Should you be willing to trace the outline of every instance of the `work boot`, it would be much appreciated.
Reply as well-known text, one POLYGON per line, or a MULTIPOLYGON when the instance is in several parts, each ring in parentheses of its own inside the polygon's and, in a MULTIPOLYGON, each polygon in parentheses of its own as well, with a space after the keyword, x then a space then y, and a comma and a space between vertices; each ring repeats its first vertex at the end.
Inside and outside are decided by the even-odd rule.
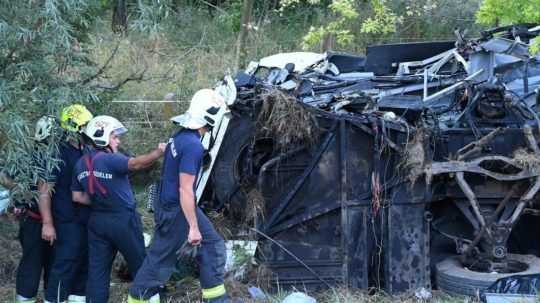
POLYGON ((27 298, 20 295, 16 295, 16 299, 15 302, 18 303, 35 303, 36 301, 36 299, 34 298, 27 298))

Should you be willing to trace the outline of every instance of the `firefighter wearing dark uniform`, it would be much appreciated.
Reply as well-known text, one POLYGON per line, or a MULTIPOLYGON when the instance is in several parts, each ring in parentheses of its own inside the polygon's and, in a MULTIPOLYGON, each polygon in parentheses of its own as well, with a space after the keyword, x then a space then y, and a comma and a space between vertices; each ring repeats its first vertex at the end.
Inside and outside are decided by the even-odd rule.
POLYGON ((199 246, 197 258, 199 265, 202 294, 204 302, 229 302, 223 282, 226 253, 223 239, 216 231, 210 221, 195 203, 195 182, 202 163, 204 150, 201 141, 201 136, 214 125, 219 115, 220 109, 224 109, 224 101, 217 93, 209 89, 205 89, 197 92, 193 97, 188 111, 184 114, 171 119, 184 127, 169 140, 165 153, 161 179, 159 200, 154 206, 156 223, 154 235, 143 264, 139 270, 130 289, 128 303, 148 302, 152 303, 161 301, 158 292, 161 285, 166 283, 174 270, 177 259, 176 253, 187 240, 192 245, 199 246))
POLYGON ((17 208, 19 223, 19 232, 18 236, 22 249, 22 255, 17 269, 16 280, 16 303, 32 303, 36 302, 35 298, 37 294, 41 277, 43 274, 44 289, 47 289, 50 265, 53 255, 53 249, 50 243, 42 239, 42 219, 36 201, 28 203, 15 203, 17 208))
POLYGON ((72 184, 73 197, 76 202, 92 205, 88 225, 89 265, 86 303, 104 303, 108 302, 111 269, 114 258, 118 250, 126 260, 131 274, 135 275, 143 260, 145 253, 141 219, 137 211, 134 197, 128 177, 128 171, 147 168, 163 154, 165 144, 160 144, 157 149, 148 154, 133 158, 129 158, 118 152, 120 141, 119 136, 128 130, 116 119, 109 116, 97 116, 89 122, 84 133, 92 140, 96 148, 80 159, 75 166, 72 184))
MULTIPOLYGON (((54 302, 66 302, 70 303, 85 302, 86 284, 88 267, 87 222, 90 207, 73 202, 71 192, 72 173, 75 164, 82 155, 84 147, 81 138, 76 138, 62 142, 59 147, 59 155, 60 161, 59 166, 53 173, 54 188, 51 205, 52 215, 56 232, 56 239, 54 247, 54 258, 49 277, 49 287, 45 293, 45 303, 54 302)), ((84 106, 76 104, 64 108, 60 116, 60 126, 68 132, 77 133, 81 132, 86 124, 92 119, 92 115, 84 106)))
MULTIPOLYGON (((36 297, 42 275, 44 290, 48 285, 48 280, 53 252, 52 245, 56 237, 50 212, 50 204, 47 182, 49 178, 45 175, 40 175, 40 180, 37 187, 33 185, 32 190, 38 191, 38 200, 24 201, 15 202, 15 213, 19 220, 19 232, 18 236, 22 249, 22 255, 17 269, 16 278, 16 295, 15 302, 20 303, 31 303, 36 302, 36 297)), ((34 139, 39 142, 37 146, 40 148, 41 144, 47 144, 46 139, 49 137, 54 126, 54 117, 46 116, 42 116, 36 124, 36 130, 34 139)), ((5 176, 4 180, 8 183, 6 187, 11 187, 15 185, 9 177, 5 176)), ((38 166, 43 167, 43 162, 35 158, 35 162, 38 166)))

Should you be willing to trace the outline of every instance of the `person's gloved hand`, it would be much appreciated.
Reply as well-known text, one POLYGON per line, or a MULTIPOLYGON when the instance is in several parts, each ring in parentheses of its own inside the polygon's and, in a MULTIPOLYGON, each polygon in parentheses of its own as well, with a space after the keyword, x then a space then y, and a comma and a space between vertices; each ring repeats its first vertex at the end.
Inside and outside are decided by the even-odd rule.
POLYGON ((199 246, 191 245, 187 240, 183 244, 176 252, 177 261, 175 267, 176 271, 175 272, 176 277, 181 279, 188 276, 194 277, 198 277, 199 273, 199 264, 197 258, 199 246))
POLYGON ((196 258, 198 254, 198 250, 199 246, 190 244, 189 241, 186 240, 181 247, 177 250, 176 255, 178 260, 187 263, 192 263, 196 261, 196 258))

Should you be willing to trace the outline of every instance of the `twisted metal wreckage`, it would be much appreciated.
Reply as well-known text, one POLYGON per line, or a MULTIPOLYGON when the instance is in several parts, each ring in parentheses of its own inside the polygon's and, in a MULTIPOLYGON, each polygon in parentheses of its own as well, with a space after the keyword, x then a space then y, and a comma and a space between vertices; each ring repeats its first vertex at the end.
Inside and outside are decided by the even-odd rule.
POLYGON ((535 197, 540 188, 539 110, 540 58, 529 55, 528 41, 539 34, 540 27, 510 26, 484 32, 480 39, 466 39, 457 31, 457 41, 368 46, 365 57, 334 53, 287 53, 264 58, 237 75, 233 86, 230 78, 215 89, 227 97, 230 110, 209 140, 211 158, 197 188, 200 204, 218 211, 236 223, 235 232, 258 237, 257 257, 275 273, 275 281, 285 286, 316 287, 342 284, 357 288, 380 287, 393 294, 434 285, 446 292, 471 295, 502 277, 514 274, 540 273, 540 246, 537 238, 539 209, 535 197))

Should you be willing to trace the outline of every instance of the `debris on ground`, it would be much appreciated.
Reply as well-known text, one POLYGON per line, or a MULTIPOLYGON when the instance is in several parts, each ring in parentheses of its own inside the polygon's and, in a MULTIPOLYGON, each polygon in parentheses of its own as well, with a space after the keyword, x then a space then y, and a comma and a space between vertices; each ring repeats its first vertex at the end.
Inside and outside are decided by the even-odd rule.
POLYGON ((266 299, 266 295, 265 294, 261 289, 257 287, 252 286, 248 288, 249 295, 250 295, 252 299, 257 300, 262 300, 266 299))
POLYGON ((423 287, 418 289, 415 292, 415 297, 420 300, 425 301, 426 301, 432 298, 432 292, 429 290, 423 287))
POLYGON ((283 303, 315 303, 317 302, 315 298, 309 296, 304 293, 300 292, 293 292, 285 298, 282 302, 283 303))
POLYGON ((226 248, 226 254, 225 271, 233 276, 236 280, 243 280, 245 277, 250 266, 253 265, 255 252, 257 245, 257 241, 248 241, 238 240, 232 241, 230 240, 225 242, 226 248))

